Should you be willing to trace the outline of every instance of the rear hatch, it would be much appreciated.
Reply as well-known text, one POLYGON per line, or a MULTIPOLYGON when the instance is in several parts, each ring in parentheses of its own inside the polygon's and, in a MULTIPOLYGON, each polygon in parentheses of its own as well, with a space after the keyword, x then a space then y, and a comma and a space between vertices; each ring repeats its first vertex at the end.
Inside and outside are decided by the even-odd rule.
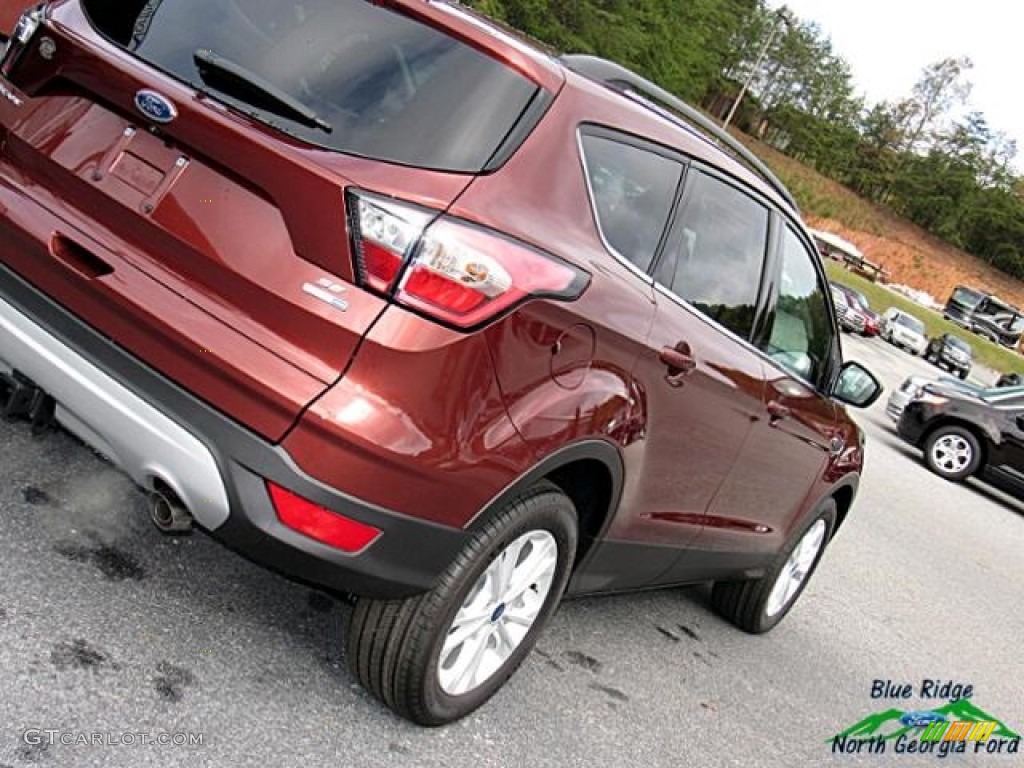
POLYGON ((361 340, 388 304, 365 281, 348 234, 345 190, 352 187, 401 198, 439 212, 447 208, 476 174, 489 168, 521 131, 541 90, 533 81, 474 46, 404 10, 362 0, 66 0, 49 4, 30 40, 7 51, 0 93, 0 261, 159 371, 269 439, 280 439, 306 405, 342 374, 361 340))

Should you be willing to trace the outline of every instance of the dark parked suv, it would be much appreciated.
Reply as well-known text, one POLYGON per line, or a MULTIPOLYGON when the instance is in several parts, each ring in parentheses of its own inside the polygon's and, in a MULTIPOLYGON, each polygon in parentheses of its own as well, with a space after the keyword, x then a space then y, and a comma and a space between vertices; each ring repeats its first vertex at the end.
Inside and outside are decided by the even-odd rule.
POLYGON ((966 391, 958 387, 937 382, 925 386, 904 409, 898 423, 898 433, 906 441, 923 451, 925 463, 932 472, 950 481, 961 482, 972 476, 985 480, 1020 499, 1024 499, 1024 391, 1019 387, 966 391))
POLYGON ((461 717, 492 696, 522 661, 563 596, 713 581, 712 604, 750 633, 770 630, 791 608, 854 500, 862 464, 862 438, 842 404, 870 405, 881 389, 868 372, 843 360, 823 266, 788 194, 755 159, 670 95, 613 64, 585 57, 550 58, 456 5, 418 0, 57 0, 23 16, 0 65, 0 356, 5 410, 43 428, 55 420, 106 455, 150 493, 152 520, 166 532, 198 526, 259 563, 358 598, 347 631, 347 658, 356 677, 397 713, 433 725, 461 717))
POLYGON ((932 363, 941 367, 946 367, 951 373, 955 373, 961 379, 967 379, 973 363, 973 351, 969 344, 952 334, 947 333, 936 337, 929 342, 924 354, 925 359, 932 363))

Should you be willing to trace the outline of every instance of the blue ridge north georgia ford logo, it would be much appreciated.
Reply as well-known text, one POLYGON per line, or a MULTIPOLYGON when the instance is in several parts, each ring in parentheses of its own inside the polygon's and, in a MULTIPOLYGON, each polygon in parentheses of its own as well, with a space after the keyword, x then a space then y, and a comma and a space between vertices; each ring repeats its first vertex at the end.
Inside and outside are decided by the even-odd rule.
POLYGON ((169 123, 177 117, 178 113, 176 108, 171 101, 157 92, 148 89, 144 89, 137 92, 134 99, 136 107, 145 116, 154 122, 164 124, 169 123))

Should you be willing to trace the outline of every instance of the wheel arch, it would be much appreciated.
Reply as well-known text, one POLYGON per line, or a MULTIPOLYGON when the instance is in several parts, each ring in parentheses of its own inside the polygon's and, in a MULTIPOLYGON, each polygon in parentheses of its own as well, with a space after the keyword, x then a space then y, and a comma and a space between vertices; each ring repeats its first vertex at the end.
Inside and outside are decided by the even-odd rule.
POLYGON ((843 525, 852 507, 856 494, 858 486, 857 479, 851 479, 840 484, 832 489, 830 495, 836 504, 837 512, 837 516, 835 526, 832 534, 833 538, 843 525))
POLYGON ((543 480, 551 481, 570 498, 576 508, 579 521, 579 543, 574 570, 578 569, 597 541, 601 539, 618 508, 621 497, 624 473, 624 463, 618 448, 612 443, 601 440, 587 440, 566 446, 544 458, 491 499, 467 526, 467 530, 477 530, 516 496, 543 480))

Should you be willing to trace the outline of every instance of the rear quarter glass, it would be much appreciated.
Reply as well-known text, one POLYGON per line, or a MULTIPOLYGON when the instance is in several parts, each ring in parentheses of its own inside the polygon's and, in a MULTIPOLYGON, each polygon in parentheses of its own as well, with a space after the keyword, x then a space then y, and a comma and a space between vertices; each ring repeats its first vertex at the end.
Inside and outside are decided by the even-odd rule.
POLYGON ((392 10, 363 0, 306 0, 301 3, 283 3, 278 0, 173 0, 82 0, 82 5, 93 26, 108 39, 157 68, 286 133, 316 146, 365 157, 435 170, 474 173, 484 169, 540 92, 534 83, 498 61, 444 33, 392 10), (197 51, 208 51, 237 65, 313 111, 330 129, 304 124, 281 114, 274 104, 250 89, 201 77, 194 58, 197 51))

